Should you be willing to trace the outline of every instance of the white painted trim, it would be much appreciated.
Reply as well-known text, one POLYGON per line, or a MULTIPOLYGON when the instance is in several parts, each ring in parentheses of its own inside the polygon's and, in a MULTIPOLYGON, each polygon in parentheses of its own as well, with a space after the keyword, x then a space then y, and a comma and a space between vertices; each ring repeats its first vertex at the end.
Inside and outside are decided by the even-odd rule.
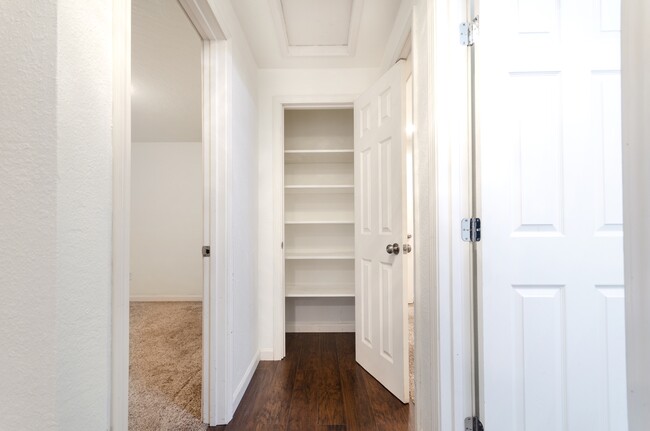
POLYGON ((273 118, 272 122, 273 144, 272 156, 273 196, 273 247, 280 251, 273 254, 273 360, 279 360, 285 357, 285 297, 284 274, 284 251, 281 247, 284 238, 284 109, 319 109, 352 108, 356 95, 311 95, 309 96, 277 96, 273 98, 273 118))
MULTIPOLYGON (((210 383, 211 357, 211 350, 205 347, 212 345, 210 329, 211 319, 211 312, 205 305, 211 303, 211 295, 212 287, 211 283, 213 262, 211 258, 202 257, 203 281, 202 336, 202 381, 201 410, 202 420, 205 424, 210 422, 210 403, 217 395, 211 395, 210 389, 215 382, 210 383)), ((212 134, 212 124, 203 119, 210 112, 211 104, 211 98, 206 96, 207 89, 210 85, 210 43, 204 40, 202 49, 202 159, 202 172, 212 172, 212 144, 210 140, 212 134), (209 61, 203 61, 205 57, 209 61)), ((211 244, 212 213, 214 205, 211 195, 212 176, 203 174, 203 221, 202 244, 207 245, 211 244)))
POLYGON ((469 247, 459 239, 460 219, 468 216, 469 204, 469 108, 467 94, 467 50, 458 43, 456 25, 466 19, 466 0, 416 0, 413 18, 414 112, 416 131, 414 139, 415 249, 416 268, 415 283, 415 344, 416 414, 417 430, 440 431, 464 429, 463 420, 472 413, 471 372, 471 339, 469 335, 471 255, 469 247))
POLYGON ((185 0, 178 0, 180 4, 187 14, 200 36, 202 40, 206 41, 211 40, 226 40, 227 38, 225 33, 220 25, 214 12, 207 1, 185 0))
POLYGON ((355 321, 350 322, 286 322, 286 333, 294 333, 298 332, 303 333, 355 333, 355 321))
POLYGON ((458 23, 468 19, 468 2, 464 0, 435 0, 430 25, 433 31, 431 45, 432 58, 431 71, 433 79, 431 96, 433 117, 436 186, 437 234, 437 274, 435 283, 439 288, 437 296, 439 330, 431 336, 438 339, 439 405, 440 430, 463 429, 465 418, 474 414, 473 382, 472 315, 472 245, 461 240, 460 235, 462 218, 471 216, 472 171, 470 97, 468 84, 469 80, 470 66, 467 48, 460 44, 458 38, 458 23))
MULTIPOLYGON (((232 310, 229 274, 231 265, 228 251, 230 242, 228 209, 232 192, 230 183, 231 72, 232 64, 230 42, 216 37, 229 34, 224 25, 213 25, 226 22, 208 0, 181 0, 182 6, 190 8, 188 14, 199 33, 212 39, 203 41, 203 143, 205 184, 209 185, 210 218, 208 228, 212 253, 206 265, 209 283, 204 283, 203 308, 203 349, 204 353, 202 419, 211 425, 226 424, 232 417, 232 405, 226 401, 232 393, 232 343, 231 326, 232 310)), ((113 0, 113 251, 111 401, 111 429, 115 431, 128 430, 129 307, 129 276, 131 113, 131 0, 113 0)))
POLYGON ((650 217, 650 206, 648 198, 650 192, 650 46, 647 42, 650 37, 650 8, 646 0, 622 0, 622 107, 623 153, 623 205, 624 227, 626 348, 628 416, 628 430, 646 429, 650 419, 650 374, 647 369, 650 358, 650 269, 647 262, 650 251, 650 229, 647 224, 650 217))
POLYGON ((200 295, 181 296, 169 295, 140 295, 136 296, 130 296, 130 302, 202 302, 204 296, 200 295))
POLYGON ((413 24, 413 20, 414 0, 407 0, 402 2, 399 9, 385 49, 381 64, 381 70, 386 71, 402 57, 402 52, 411 35, 413 24))
POLYGON ((356 52, 363 9, 364 0, 353 0, 348 38, 348 43, 345 45, 328 45, 298 46, 290 45, 288 39, 288 34, 281 0, 269 0, 269 6, 279 44, 280 50, 283 56, 306 57, 311 57, 354 56, 356 52))
POLYGON ((116 431, 126 431, 128 427, 129 346, 129 283, 130 261, 130 195, 131 145, 131 0, 113 0, 113 133, 112 137, 113 155, 113 200, 112 275, 111 334, 111 386, 110 409, 110 429, 116 431))
POLYGON ((237 386, 233 395, 232 402, 230 410, 235 412, 240 403, 251 380, 260 361, 261 355, 259 350, 253 358, 249 364, 245 372, 243 377, 237 386))
POLYGON ((273 348, 263 348, 265 349, 260 349, 260 360, 263 361, 270 361, 274 360, 273 352, 273 348))

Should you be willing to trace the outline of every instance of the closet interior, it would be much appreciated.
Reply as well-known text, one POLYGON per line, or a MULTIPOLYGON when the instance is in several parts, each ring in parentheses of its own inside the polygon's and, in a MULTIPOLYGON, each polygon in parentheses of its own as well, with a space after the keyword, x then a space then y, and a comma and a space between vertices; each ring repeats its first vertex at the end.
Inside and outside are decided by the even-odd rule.
POLYGON ((354 256, 354 189, 353 108, 343 109, 298 109, 285 111, 284 136, 284 209, 286 325, 287 332, 354 332, 354 256))

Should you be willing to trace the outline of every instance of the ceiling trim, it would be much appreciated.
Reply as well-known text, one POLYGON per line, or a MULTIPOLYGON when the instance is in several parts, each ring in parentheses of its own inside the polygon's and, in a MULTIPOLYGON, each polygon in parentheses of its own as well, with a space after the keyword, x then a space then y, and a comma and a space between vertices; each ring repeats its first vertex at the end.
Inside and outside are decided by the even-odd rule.
POLYGON ((286 57, 321 57, 344 56, 354 56, 356 52, 358 38, 363 8, 363 0, 352 0, 352 5, 348 38, 348 45, 323 45, 301 46, 290 46, 288 38, 288 33, 282 6, 282 0, 269 0, 271 12, 282 55, 286 57))

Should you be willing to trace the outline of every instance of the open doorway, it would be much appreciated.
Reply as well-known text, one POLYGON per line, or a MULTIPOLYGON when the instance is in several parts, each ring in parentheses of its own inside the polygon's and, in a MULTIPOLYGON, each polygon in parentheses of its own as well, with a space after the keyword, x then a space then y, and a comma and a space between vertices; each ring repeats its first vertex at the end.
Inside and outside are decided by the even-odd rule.
POLYGON ((130 319, 129 429, 204 429, 201 412, 202 374, 203 257, 200 252, 203 245, 202 102, 201 75, 202 40, 178 1, 132 0, 132 81, 131 210, 130 319))
MULTIPOLYGON (((288 393, 282 396, 296 420, 332 425, 354 424, 354 411, 371 410, 380 402, 390 406, 392 420, 404 427, 413 423, 414 411, 410 403, 414 396, 414 284, 412 254, 414 250, 412 145, 407 145, 413 134, 412 95, 410 49, 396 57, 396 63, 358 98, 347 96, 277 97, 275 122, 277 154, 280 167, 276 180, 280 188, 275 200, 282 213, 276 220, 279 232, 283 232, 276 256, 281 257, 282 290, 278 298, 282 346, 282 367, 269 363, 274 380, 289 369, 296 380, 286 384, 293 392, 320 382, 323 389, 316 398, 302 402, 322 402, 332 407, 332 414, 317 418, 292 408, 297 398, 288 393), (344 405, 342 400, 358 396, 353 407, 344 405), (358 388, 350 383, 362 380, 358 388)), ((312 409, 301 404, 301 411, 312 409)), ((314 403, 314 413, 321 409, 314 403)), ((236 415, 236 421, 247 419, 236 415)))

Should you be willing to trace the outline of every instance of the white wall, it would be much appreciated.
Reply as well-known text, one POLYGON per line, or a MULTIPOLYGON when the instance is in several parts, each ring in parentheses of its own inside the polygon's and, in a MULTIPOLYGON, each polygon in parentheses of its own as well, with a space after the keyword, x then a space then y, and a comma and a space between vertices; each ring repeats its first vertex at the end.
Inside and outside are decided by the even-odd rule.
POLYGON ((645 429, 650 419, 650 374, 647 369, 650 362, 650 268, 647 261, 650 254, 650 230, 647 223, 650 217, 650 46, 647 42, 650 38, 650 6, 646 0, 622 0, 622 87, 624 195, 626 318, 628 417, 630 430, 645 429))
POLYGON ((132 142, 201 142, 201 60, 202 42, 196 30, 177 0, 132 0, 132 142))
POLYGON ((41 430, 108 429, 109 374, 111 223, 111 3, 97 0, 80 3, 70 0, 6 2, 0 11, 0 36, 4 42, 0 47, 3 64, 0 73, 0 200, 4 204, 0 216, 0 283, 3 295, 0 308, 0 429, 41 430))
POLYGON ((275 174, 273 170, 273 98, 277 96, 349 95, 357 95, 365 91, 380 74, 379 69, 265 69, 258 72, 259 92, 258 102, 259 108, 259 209, 260 213, 259 224, 259 346, 265 358, 272 358, 273 346, 273 318, 274 314, 273 297, 273 285, 275 277, 273 266, 273 259, 281 244, 273 243, 273 213, 274 209, 273 194, 273 179, 275 174))
POLYGON ((133 142, 132 147, 131 230, 131 300, 190 300, 201 301, 203 294, 203 275, 201 249, 203 238, 203 211, 202 142, 133 142))
POLYGON ((55 405, 57 364, 54 357, 39 353, 56 351, 56 306, 57 242, 56 221, 57 185, 55 180, 57 173, 57 108, 56 103, 57 3, 33 0, 26 2, 9 2, 0 9, 0 39, 16 43, 1 43, 0 51, 4 66, 0 68, 0 187, 0 200, 3 204, 0 213, 0 284, 3 298, 0 302, 0 342, 3 352, 0 357, 0 429, 54 429, 58 417, 55 405), (32 415, 32 406, 39 406, 40 415, 32 415), (39 8, 39 14, 20 13, 24 11, 39 8), (40 43, 31 42, 36 34, 40 43))

